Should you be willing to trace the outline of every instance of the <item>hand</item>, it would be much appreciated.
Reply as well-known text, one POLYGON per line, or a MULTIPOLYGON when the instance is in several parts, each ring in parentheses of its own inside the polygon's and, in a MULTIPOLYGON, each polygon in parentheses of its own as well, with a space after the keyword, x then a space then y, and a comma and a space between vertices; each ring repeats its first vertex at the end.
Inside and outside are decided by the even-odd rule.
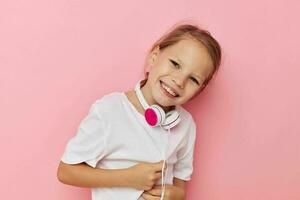
MULTIPOLYGON (((165 187, 164 200, 184 200, 185 198, 185 191, 181 188, 173 185, 165 184, 165 187)), ((160 200, 162 192, 162 188, 161 185, 156 185, 151 189, 147 191, 144 191, 142 195, 141 196, 146 200, 160 200)))
MULTIPOLYGON (((157 180, 161 179, 162 175, 163 160, 160 161, 155 163, 149 163, 143 162, 133 166, 127 169, 127 178, 129 186, 135 188, 139 190, 149 190, 156 184, 157 180)), ((166 166, 165 164, 165 170, 166 168, 167 164, 166 166)))

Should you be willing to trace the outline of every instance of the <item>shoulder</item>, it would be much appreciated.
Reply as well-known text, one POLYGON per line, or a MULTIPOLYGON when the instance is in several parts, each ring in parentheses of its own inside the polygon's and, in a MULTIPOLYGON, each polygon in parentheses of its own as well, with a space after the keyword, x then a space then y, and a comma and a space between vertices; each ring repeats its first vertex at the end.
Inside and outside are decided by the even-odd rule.
POLYGON ((95 103, 98 104, 99 104, 103 103, 108 105, 111 104, 115 103, 115 102, 120 100, 122 93, 118 91, 114 91, 116 92, 111 92, 107 94, 105 94, 97 99, 96 99, 95 103))
POLYGON ((90 108, 96 110, 97 113, 100 114, 107 114, 112 112, 117 108, 118 108, 121 103, 122 95, 122 93, 118 91, 114 92, 112 92, 104 95, 95 100, 90 108))

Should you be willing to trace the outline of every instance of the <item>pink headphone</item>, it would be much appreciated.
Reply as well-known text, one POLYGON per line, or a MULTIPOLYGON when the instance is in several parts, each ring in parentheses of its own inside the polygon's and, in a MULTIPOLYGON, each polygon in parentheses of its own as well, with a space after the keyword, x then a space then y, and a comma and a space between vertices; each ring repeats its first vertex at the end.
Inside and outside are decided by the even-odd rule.
POLYGON ((160 125, 165 129, 169 129, 176 126, 180 121, 180 115, 178 111, 178 107, 176 106, 175 105, 175 109, 170 111, 166 113, 164 111, 160 106, 154 104, 154 105, 149 106, 144 97, 141 91, 141 89, 140 85, 142 80, 141 80, 136 84, 135 89, 136 93, 139 100, 139 101, 145 110, 145 114, 144 115, 147 122, 150 126, 156 126, 160 125))

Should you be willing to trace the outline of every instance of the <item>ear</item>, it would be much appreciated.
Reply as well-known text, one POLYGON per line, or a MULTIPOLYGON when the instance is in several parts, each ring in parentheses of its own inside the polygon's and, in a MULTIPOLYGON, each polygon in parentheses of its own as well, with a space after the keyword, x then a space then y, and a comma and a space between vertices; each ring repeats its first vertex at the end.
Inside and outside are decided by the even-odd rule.
POLYGON ((155 63, 157 59, 160 52, 160 50, 159 45, 155 47, 150 54, 149 53, 148 60, 146 70, 148 72, 150 71, 152 67, 155 63))

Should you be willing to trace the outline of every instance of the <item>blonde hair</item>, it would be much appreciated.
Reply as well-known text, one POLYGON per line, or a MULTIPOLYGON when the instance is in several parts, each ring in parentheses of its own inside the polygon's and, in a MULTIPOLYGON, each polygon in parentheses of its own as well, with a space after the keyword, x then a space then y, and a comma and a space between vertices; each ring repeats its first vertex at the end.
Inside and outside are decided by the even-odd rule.
MULTIPOLYGON (((156 41, 151 47, 148 52, 147 58, 156 47, 162 50, 170 46, 175 44, 181 40, 184 39, 190 38, 200 42, 205 46, 210 56, 213 63, 213 69, 204 82, 199 92, 201 92, 206 86, 213 77, 218 70, 221 63, 221 48, 218 42, 212 36, 209 31, 199 28, 199 26, 188 23, 181 24, 176 24, 167 32, 156 41)), ((145 77, 141 84, 143 85, 147 82, 149 72, 146 72, 144 67, 144 75, 145 77)))

